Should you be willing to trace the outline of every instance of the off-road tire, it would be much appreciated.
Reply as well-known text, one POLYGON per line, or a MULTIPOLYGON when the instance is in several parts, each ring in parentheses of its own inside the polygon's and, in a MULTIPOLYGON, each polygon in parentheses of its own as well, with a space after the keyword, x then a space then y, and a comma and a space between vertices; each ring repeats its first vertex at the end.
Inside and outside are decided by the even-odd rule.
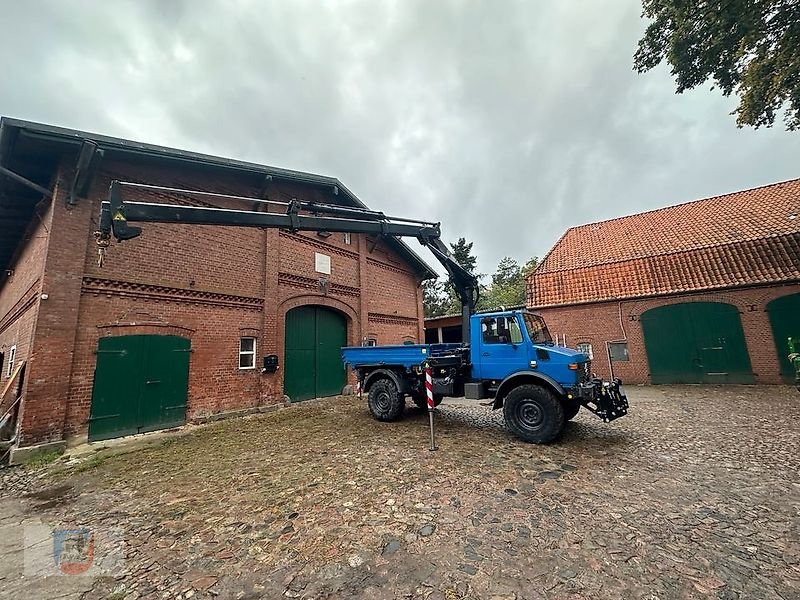
POLYGON ((517 437, 526 442, 540 444, 550 443, 558 438, 562 432, 565 424, 564 409, 559 399, 548 389, 538 385, 526 384, 512 389, 505 397, 503 403, 504 420, 508 429, 517 437))
POLYGON ((567 399, 562 404, 564 413, 564 417, 566 421, 572 420, 578 413, 581 407, 580 403, 573 399, 567 399))
POLYGON ((394 381, 387 377, 384 377, 374 382, 370 387, 368 394, 368 403, 369 409, 374 418, 380 421, 387 422, 395 421, 401 418, 405 405, 405 400, 403 396, 399 391, 394 381))
MULTIPOLYGON (((411 399, 418 408, 426 410, 427 408, 427 396, 422 396, 414 395, 411 399)), ((439 394, 434 394, 434 406, 439 406, 443 400, 443 396, 439 394)))

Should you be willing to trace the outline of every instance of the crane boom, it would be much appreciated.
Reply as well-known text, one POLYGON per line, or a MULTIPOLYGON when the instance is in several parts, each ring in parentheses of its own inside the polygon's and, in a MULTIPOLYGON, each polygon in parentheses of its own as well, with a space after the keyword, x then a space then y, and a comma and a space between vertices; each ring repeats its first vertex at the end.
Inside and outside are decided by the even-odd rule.
POLYGON ((109 200, 101 202, 99 229, 96 233, 100 265, 112 236, 119 242, 135 238, 141 234, 141 229, 128 223, 164 223, 285 229, 291 231, 362 233, 373 235, 417 238, 445 268, 462 304, 462 331, 465 343, 469 341, 470 316, 474 313, 479 291, 478 279, 457 262, 441 239, 440 224, 421 220, 390 217, 381 212, 293 199, 288 203, 254 198, 125 182, 115 180, 110 184, 109 200), (205 207, 123 200, 122 191, 125 187, 163 192, 251 202, 255 205, 271 204, 286 206, 285 213, 205 207))

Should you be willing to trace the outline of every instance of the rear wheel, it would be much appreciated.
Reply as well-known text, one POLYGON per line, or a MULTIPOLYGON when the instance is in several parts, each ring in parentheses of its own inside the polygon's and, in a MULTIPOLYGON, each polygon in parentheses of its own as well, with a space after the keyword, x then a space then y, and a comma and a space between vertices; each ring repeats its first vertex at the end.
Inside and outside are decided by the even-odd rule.
POLYGON ((371 413, 377 420, 387 422, 398 420, 402 415, 405 404, 404 397, 399 391, 394 381, 387 377, 375 381, 370 387, 368 394, 368 405, 371 413))
POLYGON ((565 422, 564 408, 559 400, 550 390, 538 385, 526 384, 512 389, 506 396, 503 402, 504 419, 509 430, 521 440, 532 443, 542 444, 551 442, 558 438, 563 430, 565 422))

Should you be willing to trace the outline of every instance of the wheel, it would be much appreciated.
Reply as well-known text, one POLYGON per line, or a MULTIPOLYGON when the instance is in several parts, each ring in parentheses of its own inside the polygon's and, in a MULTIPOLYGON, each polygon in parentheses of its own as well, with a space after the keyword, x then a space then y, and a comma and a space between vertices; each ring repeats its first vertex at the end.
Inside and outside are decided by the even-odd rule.
POLYGON ((388 378, 382 378, 372 384, 368 393, 368 404, 370 411, 375 418, 380 421, 389 422, 398 420, 402 415, 404 409, 405 403, 404 397, 399 391, 394 381, 388 378))
MULTIPOLYGON (((427 396, 418 396, 416 395, 411 397, 415 405, 421 409, 427 409, 427 396)), ((442 403, 443 396, 439 394, 434 394, 434 406, 438 406, 442 403)))
POLYGON ((581 405, 575 400, 571 400, 567 399, 562 404, 564 413, 564 417, 566 421, 573 419, 578 413, 581 405))
POLYGON ((552 442, 561 434, 565 423, 564 410, 560 401, 550 390, 538 385, 526 384, 512 389, 505 397, 503 406, 505 423, 509 430, 520 439, 527 442, 541 444, 552 442))

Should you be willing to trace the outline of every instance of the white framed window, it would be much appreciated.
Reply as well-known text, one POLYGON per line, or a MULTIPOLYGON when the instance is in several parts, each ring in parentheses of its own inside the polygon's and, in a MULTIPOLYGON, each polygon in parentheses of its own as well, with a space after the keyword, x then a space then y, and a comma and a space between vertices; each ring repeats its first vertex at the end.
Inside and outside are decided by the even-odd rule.
POLYGON ((593 354, 592 347, 591 343, 587 342, 581 342, 576 345, 576 349, 581 352, 588 356, 589 360, 593 360, 593 354))
POLYGON ((13 345, 9 350, 8 355, 7 372, 6 377, 10 377, 13 373, 15 364, 16 352, 17 346, 13 345))
POLYGON ((351 243, 351 233, 349 232, 344 232, 344 243, 350 245, 351 243))
POLYGON ((245 370, 246 369, 255 369, 256 365, 256 338, 252 337, 240 337, 239 356, 239 369, 245 370))

